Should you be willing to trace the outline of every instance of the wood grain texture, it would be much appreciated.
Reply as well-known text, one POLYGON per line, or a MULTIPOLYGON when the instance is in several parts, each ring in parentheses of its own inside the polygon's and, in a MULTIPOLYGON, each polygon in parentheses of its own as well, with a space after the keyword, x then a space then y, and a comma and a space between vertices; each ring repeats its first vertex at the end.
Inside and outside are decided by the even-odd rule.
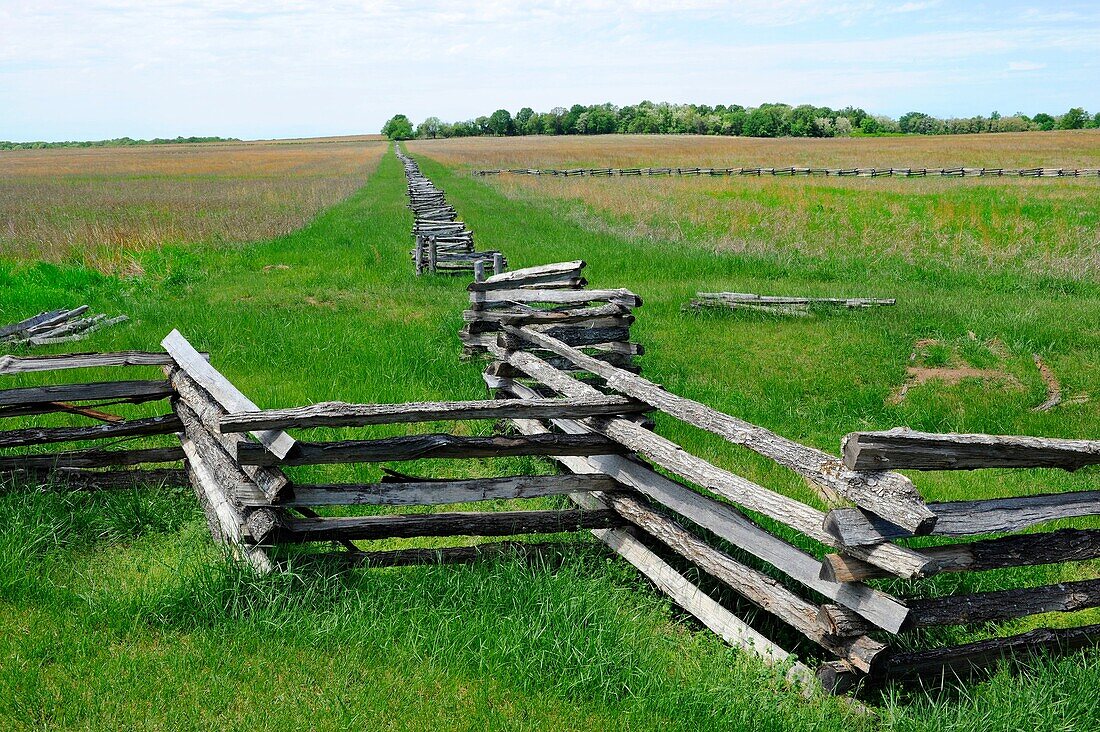
MULTIPOLYGON (((161 346, 170 354, 181 369, 210 395, 228 412, 259 411, 257 405, 245 396, 231 383, 205 360, 177 330, 173 330, 162 342, 161 346)), ((296 441, 284 432, 272 431, 257 431, 252 435, 277 457, 283 457, 292 449, 296 441)))
POLYGON ((0 432, 0 448, 9 448, 52 443, 150 435, 170 434, 180 430, 183 426, 175 415, 170 414, 151 418, 122 421, 83 427, 27 428, 0 432))
MULTIPOLYGON (((600 421, 589 421, 583 427, 606 435, 662 467, 720 496, 751 510, 757 511, 804 533, 808 536, 827 545, 835 545, 835 540, 821 528, 825 514, 812 507, 758 485, 742 477, 721 469, 685 451, 676 444, 629 420, 612 419, 600 421)), ((598 392, 593 388, 556 369, 532 354, 525 352, 507 352, 495 347, 491 351, 493 355, 554 390, 569 396, 579 396, 598 392)), ((910 578, 922 576, 931 569, 931 560, 912 550, 891 544, 883 544, 858 551, 861 558, 888 569, 899 576, 910 578)), ((560 428, 565 422, 556 422, 560 428)), ((819 575, 819 570, 809 573, 819 575)))
POLYGON ((506 334, 522 338, 536 346, 547 349, 606 380, 611 389, 644 402, 687 423, 713 433, 771 459, 810 480, 821 483, 856 504, 916 533, 928 533, 935 525, 936 517, 927 507, 909 480, 900 474, 883 472, 858 472, 847 469, 841 460, 821 451, 782 437, 769 430, 725 414, 701 403, 672 394, 652 382, 602 362, 529 327, 520 328, 504 325, 501 330, 506 334))
MULTIPOLYGON (((0 375, 6 375, 77 368, 120 366, 164 366, 173 364, 172 357, 165 353, 133 351, 106 353, 78 353, 40 356, 14 356, 10 355, 0 356, 0 375)), ((204 358, 208 358, 208 354, 202 354, 204 358)))
POLYGON ((172 389, 166 381, 136 380, 124 381, 96 382, 70 384, 24 387, 0 391, 0 407, 9 407, 31 405, 43 405, 48 407, 52 402, 116 401, 124 401, 128 403, 139 403, 167 398, 172 395, 172 389))
MULTIPOLYGON (((1075 492, 927 504, 939 519, 932 534, 942 536, 967 536, 1016 531, 1054 520, 1096 515, 1100 513, 1100 490, 1075 492)), ((840 508, 829 511, 825 524, 826 530, 846 546, 871 544, 912 536, 911 532, 858 509, 840 508)))
MULTIPOLYGON (((807 587, 850 607, 881 627, 895 631, 903 626, 908 609, 888 595, 868 587, 821 580, 819 576, 819 564, 816 559, 762 529, 732 507, 701 495, 633 461, 615 456, 580 458, 557 456, 557 460, 570 470, 580 474, 598 473, 608 475, 676 513, 779 569, 807 587)), ((512 420, 518 430, 526 434, 536 434, 547 429, 538 422, 531 420, 512 420)), ((554 425, 568 431, 589 429, 585 425, 560 419, 554 425)), ((522 385, 512 387, 522 391, 522 385)))
MULTIPOLYGON (((1100 558, 1100 530, 1064 528, 1052 532, 1003 537, 972 542, 922 548, 921 552, 936 562, 936 572, 974 572, 1011 567, 1040 565, 1100 558)), ((841 554, 827 554, 823 563, 822 576, 841 581, 857 581, 892 577, 884 570, 854 557, 841 554)))
POLYGON ((0 471, 21 469, 32 470, 49 470, 59 468, 90 468, 176 462, 183 459, 183 454, 179 446, 126 450, 103 450, 95 449, 52 453, 11 455, 0 457, 0 471))
POLYGON ((292 519, 269 522, 270 509, 259 509, 248 516, 248 523, 252 536, 271 535, 271 541, 292 543, 341 539, 354 540, 370 540, 427 536, 504 536, 526 534, 562 533, 595 528, 607 528, 622 525, 623 521, 613 510, 588 511, 575 509, 534 511, 468 512, 363 516, 353 517, 330 517, 314 519, 292 519), (262 524, 254 530, 253 524, 262 524))
POLYGON ((263 429, 281 429, 332 426, 359 426, 437 421, 489 419, 494 420, 515 417, 584 417, 596 415, 631 414, 649 410, 645 404, 627 398, 603 395, 582 398, 523 400, 488 400, 449 402, 427 402, 396 404, 351 404, 340 402, 329 402, 297 408, 228 414, 220 419, 219 426, 221 432, 239 432, 263 429))
POLYGON ((514 476, 491 478, 397 482, 388 482, 360 485, 293 485, 293 498, 280 502, 282 506, 357 505, 428 505, 462 503, 492 500, 526 499, 582 491, 609 491, 620 487, 612 478, 600 476, 544 475, 540 476, 514 476))
POLYGON ((281 461, 258 444, 242 443, 238 450, 238 458, 243 465, 298 465, 401 461, 434 458, 484 458, 529 455, 556 455, 622 454, 628 451, 620 444, 599 435, 546 435, 531 437, 499 436, 485 437, 470 437, 445 434, 403 436, 373 440, 355 440, 321 443, 299 442, 291 453, 281 461))
POLYGON ((897 428, 888 431, 851 433, 841 442, 845 463, 849 468, 861 470, 902 469, 927 470, 969 470, 987 468, 1057 468, 1073 471, 1087 465, 1100 464, 1100 440, 1076 440, 1039 437, 974 434, 939 434, 912 431, 904 428, 897 428))

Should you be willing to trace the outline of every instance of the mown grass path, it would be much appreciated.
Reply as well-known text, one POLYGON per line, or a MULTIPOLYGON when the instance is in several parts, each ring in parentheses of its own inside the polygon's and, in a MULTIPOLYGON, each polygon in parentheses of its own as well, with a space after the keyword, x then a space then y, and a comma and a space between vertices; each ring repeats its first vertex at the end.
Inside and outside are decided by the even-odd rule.
MULTIPOLYGON (((113 496, 6 493, 0 504, 0 727, 16 729, 388 729, 942 729, 953 723, 985 730, 1026 719, 1033 728, 1089 729, 1097 718, 1094 671, 1078 657, 1046 664, 1032 677, 1003 674, 967 693, 900 705, 888 701, 878 718, 853 717, 837 699, 805 700, 783 685, 781 676, 697 630, 621 563, 608 558, 583 536, 558 566, 529 566, 518 560, 463 567, 393 569, 336 575, 314 572, 256 580, 217 560, 190 492, 143 492, 113 496)), ((173 326, 213 355, 215 364, 262 406, 288 406, 328 399, 375 402, 479 397, 479 365, 460 363, 456 333, 466 298, 462 279, 413 278, 403 174, 390 154, 362 190, 291 236, 249 246, 178 249, 140 256, 142 277, 117 281, 74 267, 0 265, 0 319, 26 311, 86 303, 99 312, 127 312, 135 323, 99 335, 89 349, 153 348, 173 326)), ((488 187, 425 161, 425 171, 443 185, 483 246, 501 247, 518 267, 570 258, 587 258, 595 285, 629 286, 647 298, 636 328, 649 349, 645 370, 671 386, 801 439, 830 448, 837 429, 853 427, 852 413, 879 417, 884 375, 861 389, 863 409, 836 401, 853 379, 884 370, 876 360, 910 347, 874 318, 856 314, 840 332, 817 321, 788 326, 766 321, 691 320, 677 309, 698 281, 797 284, 806 279, 773 263, 720 258, 692 248, 663 248, 588 229, 551 209, 503 199, 488 187), (815 375, 819 348, 851 354, 826 376, 815 375)), ((794 493, 802 488, 701 436, 662 424, 705 456, 763 474, 794 493)), ((961 283, 938 317, 962 327, 961 302, 981 310, 961 283)), ((490 472, 492 464, 439 465, 439 472, 490 472)), ((1058 341, 1061 326, 1051 322, 1050 344, 1058 341)), ((977 395, 973 412, 992 408, 977 395)))

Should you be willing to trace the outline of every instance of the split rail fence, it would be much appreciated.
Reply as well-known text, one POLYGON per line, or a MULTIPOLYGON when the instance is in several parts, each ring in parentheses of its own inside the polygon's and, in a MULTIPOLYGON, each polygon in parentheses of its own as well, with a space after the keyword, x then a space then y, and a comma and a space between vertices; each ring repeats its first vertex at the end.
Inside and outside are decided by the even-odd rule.
POLYGON ((82 488, 188 478, 206 515, 213 538, 261 572, 276 569, 303 544, 319 543, 353 564, 391 565, 476 559, 492 553, 533 547, 522 537, 587 530, 723 639, 775 663, 789 664, 792 677, 836 693, 895 680, 928 680, 980 670, 999 660, 1039 651, 1063 652, 1098 642, 1100 627, 1047 628, 955 646, 927 647, 927 627, 976 624, 1100 606, 1100 579, 929 597, 918 581, 946 572, 971 572, 1100 558, 1100 530, 1083 527, 1022 534, 1050 521, 1100 515, 1100 491, 926 503, 910 478, 893 471, 1039 467, 1073 470, 1100 463, 1100 441, 888 431, 852 433, 837 457, 666 390, 640 376, 628 330, 640 298, 626 290, 585 290, 579 261, 496 274, 472 283, 466 347, 489 361, 483 377, 496 398, 472 401, 395 404, 325 403, 261 411, 175 330, 162 341, 164 352, 0 358, 0 375, 90 367, 160 366, 165 379, 17 387, 0 391, 0 418, 66 413, 103 422, 89 427, 27 427, 0 432, 0 472, 48 483, 60 476, 82 488), (563 475, 503 474, 486 479, 430 478, 390 470, 378 482, 326 484, 293 481, 284 470, 295 466, 500 458, 545 455, 564 468, 563 475), (655 411, 715 435, 793 472, 813 485, 833 508, 824 511, 710 462, 654 431, 647 415, 655 411), (507 420, 512 432, 471 436, 469 430, 310 442, 287 431, 468 420, 507 420), (778 642, 777 624, 741 619, 739 604, 717 599, 688 569, 692 567, 808 640, 826 660, 813 672, 778 642), (364 507, 430 506, 566 495, 575 508, 364 515, 364 507), (356 542, 431 536, 514 537, 487 545, 371 551, 356 542), (60 443, 140 438, 178 433, 178 446, 115 450, 94 447, 57 452, 29 452, 60 443), (145 419, 114 419, 105 409, 112 404, 167 400, 172 412, 145 419), (913 595, 891 594, 873 582, 894 577, 915 581, 913 595), (948 543, 917 549, 904 541, 922 535, 949 537, 948 543))
POLYGON ((701 167, 590 168, 556 169, 501 169, 479 170, 473 174, 483 176, 504 174, 561 177, 629 177, 710 176, 714 177, 753 176, 793 177, 800 176, 848 177, 878 178, 883 177, 949 177, 953 178, 986 177, 1063 178, 1100 178, 1100 169, 1081 169, 1050 167, 1041 167, 1021 169, 962 167, 940 168, 821 168, 789 166, 785 167, 737 167, 723 168, 701 167))
POLYGON ((457 212, 446 200, 444 192, 422 174, 417 163, 396 148, 396 153, 406 172, 409 207, 414 213, 413 235, 416 242, 411 254, 417 276, 426 271, 431 273, 473 271, 475 266, 490 266, 496 274, 502 272, 508 263, 499 251, 475 251, 473 232, 461 221, 457 221, 457 212))

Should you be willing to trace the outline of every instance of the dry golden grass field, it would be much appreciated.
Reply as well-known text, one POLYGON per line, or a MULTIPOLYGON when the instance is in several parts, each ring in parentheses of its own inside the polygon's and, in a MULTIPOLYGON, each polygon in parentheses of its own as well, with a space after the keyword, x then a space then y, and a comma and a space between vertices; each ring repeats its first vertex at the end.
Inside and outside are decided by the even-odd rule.
MULTIPOLYGON (((484 179, 510 198, 563 201, 562 213, 592 226, 663 241, 693 241, 720 251, 790 257, 823 255, 950 267, 991 267, 1005 271, 1040 272, 1071 280, 1100 277, 1100 179, 907 179, 727 177, 708 178, 569 178, 502 175, 484 179)), ((736 166, 919 167, 1100 167, 1100 130, 1062 132, 891 138, 767 139, 684 136, 635 136, 487 138, 416 141, 408 147, 448 166, 470 171, 482 168, 610 166, 736 166)))
POLYGON ((315 215, 360 188, 388 146, 379 136, 301 140, 0 151, 0 251, 5 257, 56 261, 74 259, 104 271, 119 272, 134 266, 131 253, 170 244, 201 242, 246 242, 282 235, 301 227, 315 215))

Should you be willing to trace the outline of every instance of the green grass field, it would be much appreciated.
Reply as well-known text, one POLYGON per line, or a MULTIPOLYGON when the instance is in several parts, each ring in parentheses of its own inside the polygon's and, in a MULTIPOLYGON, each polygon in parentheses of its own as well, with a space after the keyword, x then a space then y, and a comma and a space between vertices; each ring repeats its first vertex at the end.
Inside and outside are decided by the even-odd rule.
MULTIPOLYGON (((1026 729, 1090 730, 1100 723, 1098 652, 1087 652, 1000 671, 987 681, 932 690, 894 689, 868 699, 875 715, 859 715, 835 698, 804 699, 776 673, 702 630, 588 537, 578 536, 557 562, 530 564, 518 559, 461 567, 407 568, 336 573, 317 569, 259 580, 220 561, 191 492, 154 490, 112 495, 8 491, 0 504, 0 728, 21 729, 595 729, 1026 729)), ((511 191, 421 157, 422 166, 474 230, 480 248, 500 248, 515 267, 585 258, 593 286, 629 287, 646 298, 634 327, 647 376, 668 388, 834 453, 844 432, 889 427, 1093 437, 1100 412, 1100 284, 1042 270, 916 266, 908 259, 853 253, 840 232, 821 231, 821 252, 716 252, 705 228, 663 237, 659 226, 633 234, 617 215, 579 201, 511 191), (679 307, 697 290, 898 297, 897 308, 800 318, 682 314, 679 307), (976 380, 914 387, 902 404, 886 403, 903 380, 914 342, 922 337, 939 340, 928 360, 1001 370, 1019 383, 1006 386, 976 380), (1032 353, 1052 365, 1068 395, 1090 393, 1094 400, 1039 415, 1029 410, 1045 396, 1032 353)), ((289 406, 330 399, 369 402, 477 398, 484 394, 477 363, 460 363, 457 333, 466 296, 464 278, 413 277, 403 172, 390 153, 359 191, 287 237, 246 245, 166 247, 136 254, 139 275, 120 279, 77 267, 0 259, 0 323, 51 308, 89 303, 96 312, 126 312, 134 321, 79 345, 98 350, 153 349, 172 327, 212 355, 213 363, 262 407, 289 406)), ((1073 475, 1029 470, 917 476, 929 501, 1095 488, 1099 471, 1087 468, 1073 475)), ((818 501, 806 485, 763 460, 664 418, 657 429, 701 456, 809 502, 818 501)), ((1100 564, 1090 563, 939 578, 915 588, 888 583, 892 591, 939 592, 992 589, 1094 576, 1100 564)), ((1100 622, 1100 613, 1091 611, 925 635, 926 642, 957 642, 1044 625, 1100 622)), ((741 608, 753 623, 812 660, 815 651, 752 610, 741 608)), ((500 470, 500 460, 461 466, 473 475, 500 470)), ((1100 208, 1095 186, 1082 206, 1095 218, 1100 208)), ((438 474, 456 474, 457 467, 438 462, 438 474)), ((532 460, 516 467, 551 469, 532 460)))

